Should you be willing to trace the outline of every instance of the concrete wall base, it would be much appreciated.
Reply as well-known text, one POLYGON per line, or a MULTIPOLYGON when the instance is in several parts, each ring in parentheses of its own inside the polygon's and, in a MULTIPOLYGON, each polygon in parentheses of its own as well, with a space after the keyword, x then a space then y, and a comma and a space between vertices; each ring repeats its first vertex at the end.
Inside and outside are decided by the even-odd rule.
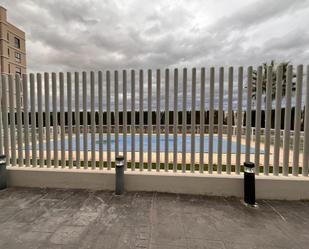
MULTIPOLYGON (((135 170, 137 171, 129 171, 125 172, 125 187, 126 191, 151 191, 186 194, 224 196, 230 196, 243 197, 243 175, 229 175, 225 174, 219 175, 215 174, 185 173, 161 172, 152 172, 135 170)), ((113 169, 109 171, 105 170, 79 169, 30 168, 22 167, 7 167, 8 187, 27 187, 50 188, 71 188, 82 189, 105 190, 114 190, 115 184, 115 172, 113 169)), ((272 176, 256 176, 256 195, 257 199, 277 199, 294 200, 309 199, 309 178, 300 176, 296 177, 291 175, 287 177, 283 176, 276 177, 272 176)))

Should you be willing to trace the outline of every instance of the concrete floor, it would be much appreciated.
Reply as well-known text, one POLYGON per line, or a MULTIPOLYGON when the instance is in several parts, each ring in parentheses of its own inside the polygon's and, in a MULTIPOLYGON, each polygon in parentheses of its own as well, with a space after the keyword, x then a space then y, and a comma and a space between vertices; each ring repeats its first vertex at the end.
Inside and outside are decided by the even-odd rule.
POLYGON ((237 198, 209 197, 154 193, 128 193, 122 197, 115 197, 112 193, 100 191, 11 188, 0 191, 0 249, 16 248, 26 249, 30 248, 37 249, 89 248, 93 249, 106 248, 149 248, 158 249, 195 248, 213 248, 240 249, 261 248, 265 249, 272 248, 309 248, 309 202, 293 201, 259 201, 260 207, 256 209, 246 208, 237 198))

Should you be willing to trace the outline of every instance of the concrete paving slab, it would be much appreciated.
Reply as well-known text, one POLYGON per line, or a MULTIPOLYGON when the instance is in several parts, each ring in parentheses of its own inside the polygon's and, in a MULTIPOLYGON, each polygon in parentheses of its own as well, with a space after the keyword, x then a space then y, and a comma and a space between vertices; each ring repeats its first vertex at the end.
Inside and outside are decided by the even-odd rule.
POLYGON ((303 201, 279 201, 259 200, 259 208, 255 209, 245 207, 239 198, 230 198, 168 194, 152 192, 132 192, 120 197, 115 196, 112 192, 80 190, 48 189, 11 188, 0 191, 0 248, 63 249, 135 248, 174 249, 179 248, 196 249, 205 248, 210 249, 214 248, 233 249, 238 248, 255 249, 286 248, 303 249, 308 248, 309 240, 309 202, 303 201))

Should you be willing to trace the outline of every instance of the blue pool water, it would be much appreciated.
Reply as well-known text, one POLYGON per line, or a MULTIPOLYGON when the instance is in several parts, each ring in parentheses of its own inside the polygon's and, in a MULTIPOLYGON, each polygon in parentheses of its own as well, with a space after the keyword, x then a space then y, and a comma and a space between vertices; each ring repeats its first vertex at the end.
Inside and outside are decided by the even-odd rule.
MULTIPOLYGON (((168 151, 173 153, 173 143, 174 139, 172 134, 168 136, 168 151)), ((208 135, 204 135, 204 151, 205 153, 209 152, 209 139, 208 135)), ((218 153, 218 137, 213 135, 213 153, 218 153)), ((144 133, 143 138, 143 149, 146 153, 148 149, 148 135, 144 133)), ((163 152, 165 151, 165 136, 163 133, 160 137, 160 151, 163 152)), ((178 134, 177 139, 177 151, 182 153, 182 136, 178 134)), ((186 139, 186 152, 191 152, 191 136, 187 134, 186 139)), ((156 145, 157 141, 156 139, 156 135, 151 135, 151 141, 152 151, 156 153, 156 145)), ((140 135, 136 133, 135 138, 135 152, 139 151, 140 141, 140 135)), ((195 152, 199 153, 200 145, 200 136, 196 135, 195 138, 195 152)), ((127 151, 130 152, 131 148, 132 139, 131 134, 127 134, 127 151)), ((222 153, 227 153, 227 139, 223 137, 222 142, 222 153)), ((122 133, 119 137, 119 151, 122 152, 123 150, 123 137, 122 133)), ((115 152, 115 136, 111 134, 111 150, 115 152)), ((107 149, 107 136, 108 135, 104 134, 103 139, 103 150, 106 151, 107 149)), ((235 155, 237 146, 236 142, 232 142, 231 150, 235 155)), ((100 135, 96 134, 96 150, 99 151, 99 136, 100 135)), ((88 134, 88 150, 91 150, 91 134, 88 134)), ((72 148, 74 152, 76 143, 76 138, 77 137, 73 136, 72 141, 72 148)), ((83 143, 84 145, 83 134, 80 137, 80 149, 83 150, 83 143)), ((68 150, 68 137, 66 137, 65 142, 65 150, 68 150)), ((241 145, 241 153, 244 154, 245 152, 245 145, 241 145)), ((250 148, 250 152, 252 155, 255 151, 254 148, 250 148)), ((59 140, 58 146, 59 151, 61 147, 61 143, 59 140)), ((51 149, 53 149, 53 142, 51 142, 51 149)))

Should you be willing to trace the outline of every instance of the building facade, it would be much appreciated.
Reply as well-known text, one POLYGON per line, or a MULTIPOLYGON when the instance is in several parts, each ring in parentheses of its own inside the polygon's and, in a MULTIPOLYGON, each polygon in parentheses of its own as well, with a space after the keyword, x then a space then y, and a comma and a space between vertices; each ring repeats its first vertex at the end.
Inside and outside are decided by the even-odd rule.
POLYGON ((21 30, 7 21, 7 11, 4 7, 0 6, 0 55, 1 59, 0 68, 0 72, 3 74, 22 74, 26 73, 27 68, 26 67, 26 50, 25 37, 25 33, 21 30))

